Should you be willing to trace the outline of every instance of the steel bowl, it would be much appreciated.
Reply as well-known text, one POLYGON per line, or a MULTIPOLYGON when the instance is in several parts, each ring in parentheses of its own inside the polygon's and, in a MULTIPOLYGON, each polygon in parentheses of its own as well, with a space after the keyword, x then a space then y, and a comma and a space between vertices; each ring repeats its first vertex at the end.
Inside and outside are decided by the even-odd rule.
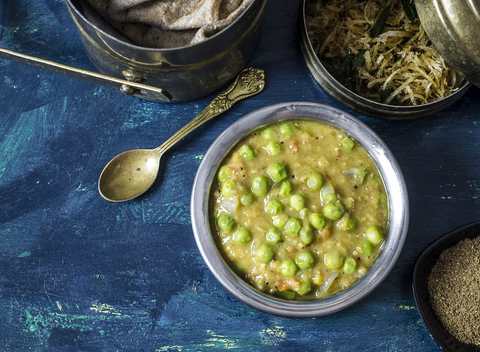
POLYGON ((412 106, 408 105, 402 105, 386 104, 372 100, 360 95, 346 87, 329 72, 315 52, 308 30, 307 21, 307 17, 309 6, 312 0, 302 0, 301 5, 299 26, 301 35, 301 47, 306 64, 315 81, 330 95, 357 111, 374 116, 391 119, 413 119, 423 117, 434 114, 450 106, 462 98, 472 85, 466 80, 463 81, 455 92, 445 97, 429 103, 412 106))
POLYGON ((443 351, 470 352, 477 352, 480 350, 479 346, 469 345, 460 341, 449 332, 443 325, 432 306, 428 285, 428 280, 432 270, 442 253, 446 250, 456 245, 463 240, 476 238, 480 232, 480 222, 465 225, 443 235, 428 246, 419 256, 415 264, 413 275, 412 286, 415 302, 420 315, 434 340, 441 346, 443 351))
POLYGON ((342 310, 358 301, 367 295, 384 280, 397 261, 406 239, 409 221, 409 206, 406 185, 401 171, 391 152, 378 136, 364 124, 345 112, 320 104, 301 102, 292 102, 270 106, 251 113, 236 122, 217 138, 206 154, 199 168, 194 183, 191 202, 192 226, 196 242, 202 256, 212 273, 228 291, 242 301, 258 309, 273 314, 292 317, 307 317, 327 315, 342 310), (278 121, 295 119, 320 121, 343 130, 355 139, 366 149, 378 168, 387 192, 389 212, 387 239, 381 249, 381 254, 365 276, 350 288, 326 299, 305 301, 290 301, 274 297, 259 291, 245 281, 230 268, 217 246, 210 220, 210 202, 212 185, 218 169, 224 159, 240 140, 257 129, 278 121))

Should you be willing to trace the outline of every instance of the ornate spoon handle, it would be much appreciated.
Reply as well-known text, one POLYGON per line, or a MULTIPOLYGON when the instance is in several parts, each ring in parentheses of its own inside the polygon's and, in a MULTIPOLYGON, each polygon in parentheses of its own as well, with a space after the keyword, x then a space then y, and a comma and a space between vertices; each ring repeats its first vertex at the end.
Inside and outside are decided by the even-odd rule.
POLYGON ((236 103, 242 100, 260 93, 265 87, 265 71, 255 68, 247 68, 240 72, 233 84, 224 92, 212 100, 212 102, 191 121, 173 135, 160 146, 155 149, 158 153, 163 154, 191 132, 208 121, 220 115, 230 109, 236 103))

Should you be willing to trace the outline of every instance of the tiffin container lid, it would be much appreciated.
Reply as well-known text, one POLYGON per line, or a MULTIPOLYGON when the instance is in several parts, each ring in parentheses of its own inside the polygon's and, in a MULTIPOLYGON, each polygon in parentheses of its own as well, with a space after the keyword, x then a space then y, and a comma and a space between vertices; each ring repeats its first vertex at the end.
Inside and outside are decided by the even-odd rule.
POLYGON ((415 3, 419 17, 423 27, 434 45, 448 64, 464 74, 465 78, 474 85, 480 88, 480 1, 476 0, 415 0, 415 3))

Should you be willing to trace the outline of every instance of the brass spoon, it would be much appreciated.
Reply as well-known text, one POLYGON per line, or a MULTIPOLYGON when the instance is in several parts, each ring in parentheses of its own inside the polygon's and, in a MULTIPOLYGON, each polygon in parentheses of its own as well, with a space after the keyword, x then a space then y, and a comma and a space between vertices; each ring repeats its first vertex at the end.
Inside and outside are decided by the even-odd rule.
POLYGON ((167 140, 160 147, 153 149, 140 149, 130 150, 117 155, 105 166, 99 178, 98 189, 101 196, 106 200, 112 202, 122 202, 134 199, 145 193, 152 186, 156 179, 159 171, 161 158, 167 151, 191 132, 208 121, 226 112, 237 102, 260 93, 265 88, 265 72, 259 69, 249 68, 242 71, 228 90, 218 96, 201 112, 190 122, 167 140))

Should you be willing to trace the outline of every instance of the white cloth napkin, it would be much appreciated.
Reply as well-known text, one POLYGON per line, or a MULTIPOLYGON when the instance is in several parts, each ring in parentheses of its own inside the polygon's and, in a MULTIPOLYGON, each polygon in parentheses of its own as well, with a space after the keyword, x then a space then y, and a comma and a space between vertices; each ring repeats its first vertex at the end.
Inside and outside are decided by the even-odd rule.
POLYGON ((167 48, 178 47, 198 43, 226 27, 240 15, 254 0, 86 0, 91 8, 112 25, 115 29, 132 42, 138 45, 157 48, 167 48))

